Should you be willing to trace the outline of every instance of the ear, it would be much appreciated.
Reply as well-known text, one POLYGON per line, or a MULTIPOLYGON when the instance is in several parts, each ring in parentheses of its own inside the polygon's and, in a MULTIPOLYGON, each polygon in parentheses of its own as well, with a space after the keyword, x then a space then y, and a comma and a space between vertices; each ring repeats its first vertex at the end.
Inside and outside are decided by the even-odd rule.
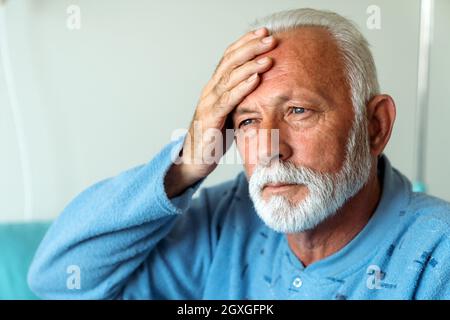
POLYGON ((388 95, 377 95, 371 99, 367 105, 368 128, 370 144, 370 148, 372 155, 377 156, 381 155, 390 138, 396 115, 396 107, 392 98, 388 95))

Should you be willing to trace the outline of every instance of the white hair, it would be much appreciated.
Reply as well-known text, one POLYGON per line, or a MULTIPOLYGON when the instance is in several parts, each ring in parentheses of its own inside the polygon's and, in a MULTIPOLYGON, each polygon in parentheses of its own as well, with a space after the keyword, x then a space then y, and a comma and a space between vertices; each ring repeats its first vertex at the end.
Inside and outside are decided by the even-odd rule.
POLYGON ((354 24, 354 23, 338 14, 333 12, 306 8, 298 9, 279 12, 257 20, 252 26, 254 28, 265 27, 273 34, 294 30, 303 27, 316 27, 323 28, 329 31, 331 35, 335 40, 343 58, 347 80, 351 90, 351 97, 355 114, 355 121, 362 120, 366 113, 366 105, 368 101, 380 92, 375 64, 367 41, 354 24))

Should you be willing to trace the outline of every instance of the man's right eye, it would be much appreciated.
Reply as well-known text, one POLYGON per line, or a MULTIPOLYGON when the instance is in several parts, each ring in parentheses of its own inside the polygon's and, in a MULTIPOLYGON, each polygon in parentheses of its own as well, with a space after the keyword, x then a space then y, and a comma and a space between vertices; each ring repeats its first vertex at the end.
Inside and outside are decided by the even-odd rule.
POLYGON ((245 119, 247 120, 243 120, 242 123, 241 121, 238 127, 239 128, 243 127, 241 126, 246 126, 252 124, 253 119, 245 119))

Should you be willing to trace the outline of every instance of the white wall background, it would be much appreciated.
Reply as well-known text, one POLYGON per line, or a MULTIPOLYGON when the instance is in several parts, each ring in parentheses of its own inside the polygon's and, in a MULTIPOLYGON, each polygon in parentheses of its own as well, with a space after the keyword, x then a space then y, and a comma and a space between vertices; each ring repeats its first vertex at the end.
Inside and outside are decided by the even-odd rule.
MULTIPOLYGON (((23 172, 13 113, 5 89, 4 69, 0 69, 0 220, 47 219, 55 217, 72 198, 92 183, 149 160, 169 140, 174 129, 187 127, 200 93, 227 45, 239 36, 256 17, 288 8, 309 7, 333 10, 354 20, 371 43, 383 91, 392 95, 397 103, 398 117, 387 153, 394 165, 412 179, 413 173, 413 147, 415 118, 419 16, 419 0, 355 0, 275 1, 161 0, 155 1, 131 0, 8 0, 5 9, 11 59, 28 157, 24 163, 29 165, 31 182, 28 190, 29 216, 25 214, 23 172), (366 26, 366 8, 373 3, 381 8, 381 30, 369 30, 366 26), (71 3, 81 7, 81 30, 71 31, 66 26, 67 8, 71 3)), ((450 152, 447 146, 450 139, 450 106, 448 100, 450 66, 449 62, 450 0, 436 0, 436 15, 435 46, 440 49, 432 51, 432 63, 427 161, 427 181, 430 193, 450 200, 450 152)), ((233 177, 242 168, 236 164, 219 167, 208 179, 205 185, 210 185, 233 177)))

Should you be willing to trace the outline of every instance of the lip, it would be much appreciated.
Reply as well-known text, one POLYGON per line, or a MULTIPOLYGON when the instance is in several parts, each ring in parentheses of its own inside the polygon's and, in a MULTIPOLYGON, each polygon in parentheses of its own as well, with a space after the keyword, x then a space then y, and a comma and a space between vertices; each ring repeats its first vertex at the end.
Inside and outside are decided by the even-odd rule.
POLYGON ((291 187, 298 186, 297 184, 276 183, 275 183, 273 184, 268 184, 263 187, 263 191, 276 192, 282 192, 290 189, 291 187))

